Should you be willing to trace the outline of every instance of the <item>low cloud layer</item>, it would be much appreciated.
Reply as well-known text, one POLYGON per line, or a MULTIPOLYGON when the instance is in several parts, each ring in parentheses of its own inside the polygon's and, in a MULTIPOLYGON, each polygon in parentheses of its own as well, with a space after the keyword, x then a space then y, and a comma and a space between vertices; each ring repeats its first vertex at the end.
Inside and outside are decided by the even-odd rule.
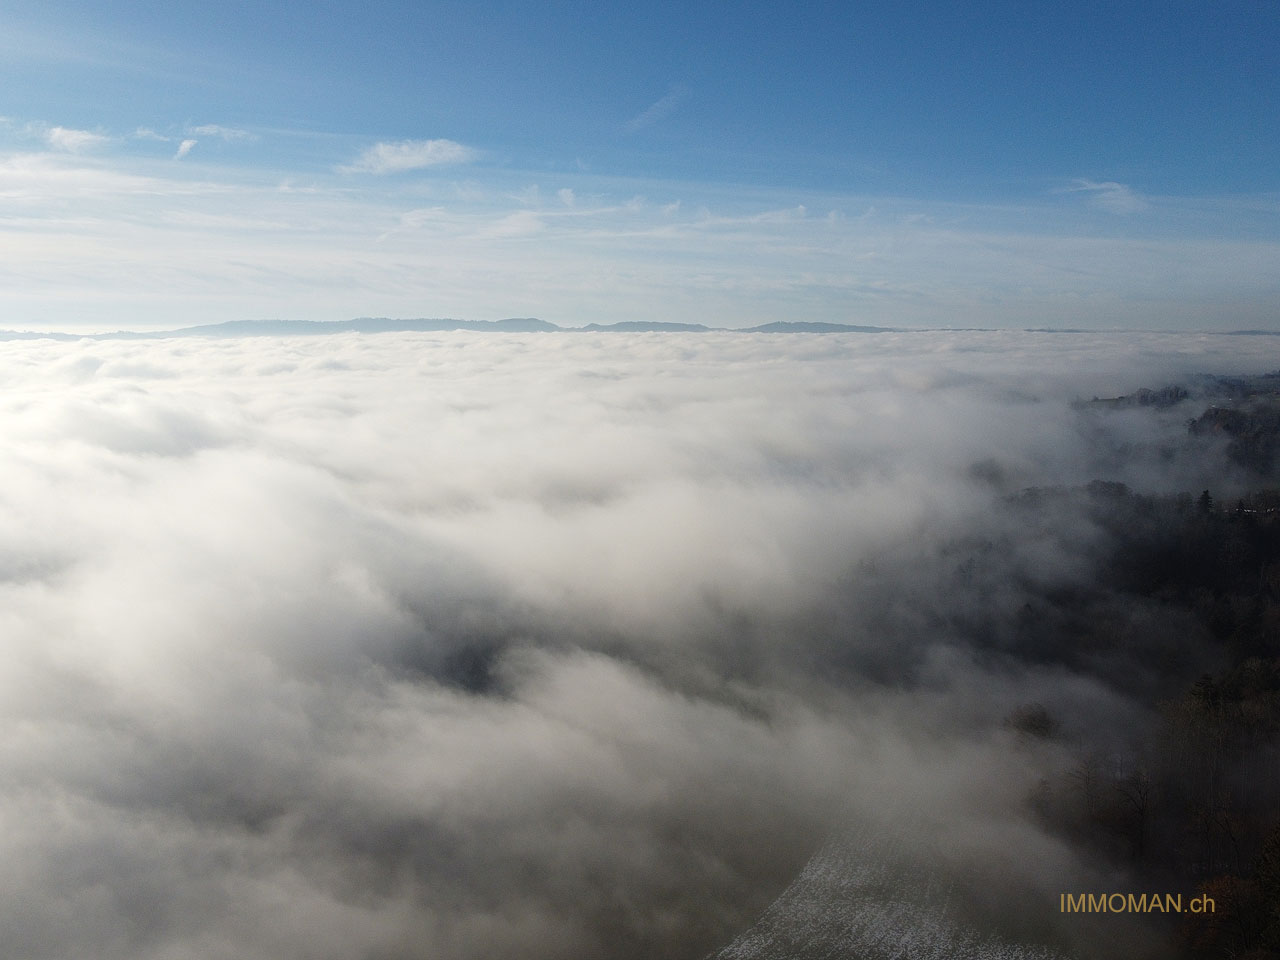
MULTIPOLYGON (((991 650, 954 628, 972 601, 947 550, 975 536, 1004 537, 1011 549, 965 575, 1014 610, 1026 585, 1079 583, 1098 530, 1063 522, 1075 545, 1023 530, 998 499, 1023 487, 1111 479, 1162 492, 1199 486, 1212 466, 1196 451, 1169 455, 1157 442, 1186 435, 1178 417, 1146 408, 1091 421, 1069 405, 1073 398, 1114 395, 1194 372, 1278 368, 1269 338, 1020 334, 482 336, 451 333, 204 341, 20 342, 5 344, 0 559, 7 661, 0 677, 6 736, 0 743, 0 925, 12 956, 28 958, 469 958, 700 957, 731 942, 834 834, 910 826, 921 856, 943 856, 959 876, 982 876, 1031 902, 1116 878, 1036 827, 1024 809, 1027 790, 1068 761, 1060 745, 1017 743, 1000 719, 1030 699, 1090 719, 1072 734, 1095 742, 1142 719, 1131 670, 1081 667, 1034 649, 991 650)), ((1090 956, 1141 956, 1141 929, 1119 946, 1100 943, 1090 956)))

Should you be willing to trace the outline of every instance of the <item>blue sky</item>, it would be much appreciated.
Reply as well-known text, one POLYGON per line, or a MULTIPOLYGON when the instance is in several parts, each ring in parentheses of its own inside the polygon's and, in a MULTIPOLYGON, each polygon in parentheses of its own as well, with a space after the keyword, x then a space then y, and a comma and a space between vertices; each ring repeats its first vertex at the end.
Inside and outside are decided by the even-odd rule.
POLYGON ((825 4, 397 3, 0 3, 0 327, 140 327, 260 317, 336 319, 359 315, 495 317, 532 314, 566 324, 654 318, 737 326, 779 318, 907 325, 1070 326, 1221 329, 1280 326, 1279 8, 1273 3, 861 4, 839 9, 825 4))

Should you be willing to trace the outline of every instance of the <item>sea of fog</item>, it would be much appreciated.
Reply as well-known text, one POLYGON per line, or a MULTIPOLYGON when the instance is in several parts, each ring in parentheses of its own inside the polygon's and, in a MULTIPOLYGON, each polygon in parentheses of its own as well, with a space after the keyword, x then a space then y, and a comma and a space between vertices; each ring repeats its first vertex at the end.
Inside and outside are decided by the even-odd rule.
POLYGON ((5 956, 33 960, 236 960, 701 958, 733 942, 835 837, 892 837, 918 865, 935 858, 990 901, 977 913, 1041 918, 1016 934, 1089 957, 1143 956, 1145 930, 1136 920, 1095 941, 1055 916, 1060 890, 1122 889, 1123 880, 1037 826, 1026 813, 1026 792, 1068 760, 1060 743, 1019 743, 1000 720, 1028 700, 1046 704, 1100 744, 1143 721, 1132 677, 1066 669, 1051 657, 995 657, 938 626, 972 598, 948 567, 949 547, 998 531, 1003 544, 985 587, 1009 610, 1021 605, 1014 583, 1073 584, 1088 553, 1016 526, 1002 499, 1028 487, 1116 480, 1144 492, 1245 488, 1246 480, 1158 445, 1186 434, 1185 414, 1149 407, 1089 418, 1071 401, 1124 394, 1202 373, 1261 373, 1280 368, 1280 337, 972 332, 849 334, 488 334, 462 333, 5 343, 0 354, 0 639, 0 938, 5 956))

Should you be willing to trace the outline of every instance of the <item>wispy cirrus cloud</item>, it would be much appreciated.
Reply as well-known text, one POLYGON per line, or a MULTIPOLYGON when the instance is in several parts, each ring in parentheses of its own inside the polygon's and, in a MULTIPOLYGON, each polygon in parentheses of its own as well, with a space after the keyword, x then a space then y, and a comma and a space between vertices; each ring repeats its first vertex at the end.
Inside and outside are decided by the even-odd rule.
POLYGON ((174 156, 174 159, 181 159, 188 155, 193 147, 199 142, 194 139, 184 139, 179 146, 174 156))
POLYGON ((380 175, 422 169, 437 166, 462 164, 474 161, 479 154, 474 149, 448 139, 429 139, 377 143, 363 151, 354 163, 339 167, 341 173, 371 173, 380 175))
POLYGON ((546 229, 546 223, 539 213, 529 210, 520 210, 504 216, 493 222, 484 225, 474 234, 475 238, 501 239, 526 237, 541 233, 546 229))
POLYGON ((651 126, 673 113, 688 95, 688 89, 682 85, 672 85, 667 94, 652 104, 625 124, 623 130, 630 134, 651 126))
POLYGON ((55 126, 47 130, 44 135, 45 140, 52 148, 74 153, 97 147, 107 142, 109 138, 101 134, 83 130, 55 126))
POLYGON ((226 141, 256 139, 255 135, 245 130, 213 124, 206 124, 188 127, 188 132, 196 135, 218 137, 226 141))
POLYGON ((1149 203, 1128 185, 1113 181, 1099 182, 1081 178, 1074 179, 1071 185, 1065 188, 1065 192, 1082 192, 1088 195, 1093 206, 1117 214, 1132 214, 1148 208, 1149 203))

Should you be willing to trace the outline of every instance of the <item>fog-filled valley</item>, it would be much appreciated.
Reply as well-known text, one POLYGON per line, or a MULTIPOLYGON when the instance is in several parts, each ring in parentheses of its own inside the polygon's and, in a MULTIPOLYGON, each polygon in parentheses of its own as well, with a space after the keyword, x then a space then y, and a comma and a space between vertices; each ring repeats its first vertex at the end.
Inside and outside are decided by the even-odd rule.
POLYGON ((504 334, 460 332, 5 342, 0 557, 6 663, 0 673, 0 922, 7 957, 124 960, 430 958, 434 960, 843 956, 1129 958, 1280 956, 1280 921, 1266 906, 1280 891, 1280 479, 1276 468, 1280 338, 1268 336, 1001 332, 504 334), (1220 917, 1063 914, 1063 892, 1185 893, 1214 890, 1220 917), (903 947, 904 930, 853 931, 873 908, 939 930, 931 946, 903 947), (856 886, 869 863, 879 888, 856 886))

